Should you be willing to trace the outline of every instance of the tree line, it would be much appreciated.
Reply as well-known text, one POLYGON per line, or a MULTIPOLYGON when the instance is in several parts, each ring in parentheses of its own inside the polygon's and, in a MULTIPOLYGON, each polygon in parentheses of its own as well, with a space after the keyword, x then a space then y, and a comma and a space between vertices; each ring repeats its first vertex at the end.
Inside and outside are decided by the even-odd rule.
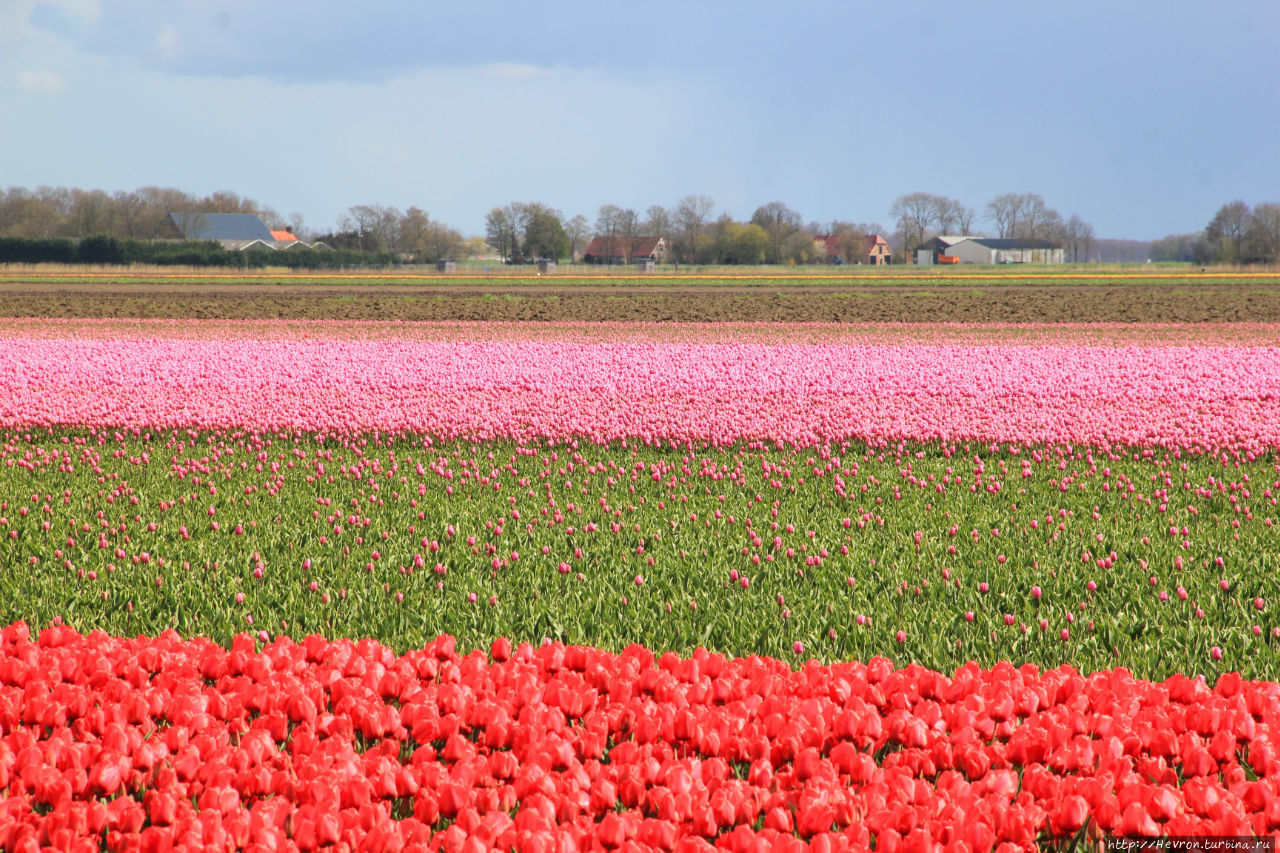
POLYGON ((540 259, 579 259, 594 238, 602 238, 608 254, 628 258, 642 239, 661 238, 667 246, 666 261, 691 264, 779 264, 824 261, 836 250, 851 254, 868 234, 884 233, 879 224, 838 221, 805 223, 801 215, 779 200, 759 206, 749 220, 740 223, 725 212, 717 215, 715 201, 707 195, 695 194, 683 197, 671 206, 651 205, 642 212, 613 204, 602 205, 592 220, 581 214, 570 217, 540 202, 514 202, 491 210, 486 216, 486 240, 500 258, 516 263, 540 259), (830 236, 824 248, 814 242, 817 235, 830 236))
POLYGON ((1150 255, 1153 261, 1178 261, 1202 264, 1280 264, 1280 203, 1260 203, 1252 207, 1242 200, 1235 200, 1220 207, 1205 228, 1197 232, 1170 235, 1152 243, 1150 255))
MULTIPOLYGON (((484 234, 468 237, 415 205, 404 210, 376 203, 350 206, 327 233, 308 232, 301 213, 282 214, 250 198, 224 191, 198 197, 174 188, 153 187, 117 193, 61 187, 11 188, 0 193, 0 237, 72 242, 7 246, 8 254, 64 256, 86 237, 109 237, 120 243, 105 254, 159 264, 176 255, 201 260, 198 265, 245 265, 250 259, 226 258, 209 248, 146 248, 141 243, 174 239, 169 212, 255 213, 272 229, 291 228, 302 238, 318 240, 342 254, 320 262, 305 251, 287 260, 280 254, 272 263, 331 265, 341 257, 371 259, 378 253, 402 262, 431 262, 443 258, 496 257, 516 263, 539 259, 578 260, 594 237, 604 237, 609 245, 626 247, 653 236, 665 240, 668 261, 692 264, 781 264, 827 262, 834 254, 853 261, 867 234, 882 234, 893 248, 895 262, 910 261, 916 248, 934 236, 951 234, 1046 240, 1063 247, 1069 261, 1095 260, 1101 243, 1092 226, 1077 215, 1063 216, 1036 193, 1002 193, 978 208, 942 195, 916 191, 896 198, 889 210, 893 228, 869 221, 808 221, 780 200, 758 206, 750 218, 741 221, 718 209, 711 196, 687 195, 669 206, 652 205, 642 210, 605 203, 592 216, 568 215, 542 202, 513 202, 488 211, 484 234)), ((1204 263, 1280 263, 1280 204, 1236 201, 1222 206, 1202 231, 1169 236, 1152 244, 1150 259, 1204 263)), ((81 254, 102 256, 105 250, 92 244, 81 254)))
POLYGON ((253 213, 259 215, 269 228, 282 229, 288 225, 299 231, 304 225, 301 214, 293 213, 286 218, 268 206, 232 192, 217 192, 204 196, 196 196, 177 189, 154 186, 109 194, 105 191, 43 186, 34 190, 12 187, 0 193, 0 236, 26 238, 65 238, 78 239, 91 236, 108 236, 123 240, 154 240, 174 237, 168 215, 173 212, 222 213, 253 213))
MULTIPOLYGON (((977 220, 976 211, 957 200, 917 192, 897 199, 890 211, 897 227, 892 232, 876 222, 848 221, 806 222, 800 213, 779 200, 760 205, 745 222, 717 210, 714 200, 707 195, 689 194, 669 206, 651 205, 643 211, 608 203, 599 208, 592 219, 582 214, 569 216, 541 202, 513 202, 488 211, 483 235, 468 237, 414 205, 405 210, 375 203, 348 207, 330 232, 309 232, 299 212, 283 216, 270 207, 229 191, 197 196, 173 188, 147 187, 126 193, 41 186, 34 190, 13 187, 0 194, 0 236, 39 239, 109 237, 126 242, 174 239, 169 212, 256 213, 271 229, 292 228, 301 238, 318 240, 333 249, 357 253, 387 253, 407 262, 431 262, 443 258, 494 257, 515 263, 544 258, 578 260, 594 237, 605 237, 610 245, 624 246, 646 237, 663 238, 668 248, 667 261, 694 264, 775 264, 827 262, 834 254, 853 261, 867 234, 879 234, 888 238, 900 262, 933 233, 971 233, 977 220)), ((988 203, 986 213, 1001 236, 1044 236, 1050 240, 1075 234, 1086 257, 1092 228, 1071 229, 1078 216, 1065 222, 1035 194, 1005 194, 988 203)), ((223 263, 219 254, 203 249, 147 249, 132 245, 120 251, 129 257, 168 257, 183 253, 223 263)))

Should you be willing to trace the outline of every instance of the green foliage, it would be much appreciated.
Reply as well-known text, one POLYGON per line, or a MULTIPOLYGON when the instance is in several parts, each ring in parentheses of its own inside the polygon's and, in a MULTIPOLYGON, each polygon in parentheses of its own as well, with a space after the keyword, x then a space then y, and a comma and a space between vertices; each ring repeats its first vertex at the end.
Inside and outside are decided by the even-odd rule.
POLYGON ((70 263, 75 261, 76 247, 73 240, 61 238, 30 238, 0 237, 0 263, 36 264, 43 263, 70 263))
POLYGON ((96 235, 82 239, 77 246, 75 259, 78 263, 105 265, 118 265, 125 263, 125 252, 121 241, 114 237, 105 235, 96 235))
POLYGON ((530 217, 525 233, 524 256, 532 259, 545 258, 560 260, 568 257, 570 246, 569 240, 559 218, 548 212, 539 212, 530 217))
POLYGON ((167 628, 226 641, 242 630, 375 638, 404 650, 446 631, 467 647, 483 647, 498 635, 537 642, 544 636, 618 650, 633 642, 688 652, 700 645, 733 655, 765 654, 793 660, 792 643, 828 661, 883 655, 948 671, 973 658, 987 667, 1002 659, 1092 670, 1124 666, 1145 677, 1238 670, 1253 678, 1280 676, 1275 593, 1280 534, 1273 525, 1276 459, 925 445, 888 450, 857 445, 820 451, 738 447, 710 450, 584 444, 434 443, 422 437, 340 443, 300 437, 181 433, 151 436, 74 431, 6 436, 0 459, 0 624, 23 618, 38 626, 57 616, 84 630, 154 634, 167 628))

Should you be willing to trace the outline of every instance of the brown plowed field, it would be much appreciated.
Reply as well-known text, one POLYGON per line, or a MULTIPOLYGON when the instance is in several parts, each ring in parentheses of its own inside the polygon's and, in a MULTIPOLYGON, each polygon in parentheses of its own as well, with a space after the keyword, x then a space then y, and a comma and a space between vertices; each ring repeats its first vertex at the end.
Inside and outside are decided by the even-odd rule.
POLYGON ((936 278, 852 279, 718 279, 602 282, 583 279, 562 280, 497 278, 491 280, 432 278, 409 280, 392 278, 326 279, 176 277, 84 278, 0 274, 0 317, 262 318, 433 321, 628 321, 663 322, 768 321, 783 322, 939 322, 1032 323, 1081 322, 1280 322, 1280 280, 1272 276, 1195 277, 1108 280, 1065 277, 1015 280, 1010 276, 950 281, 936 278))

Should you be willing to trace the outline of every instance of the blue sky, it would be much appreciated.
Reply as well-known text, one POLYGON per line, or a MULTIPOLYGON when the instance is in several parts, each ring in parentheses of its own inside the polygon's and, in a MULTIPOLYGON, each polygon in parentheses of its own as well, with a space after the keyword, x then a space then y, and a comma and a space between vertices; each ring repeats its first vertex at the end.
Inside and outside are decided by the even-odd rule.
POLYGON ((1199 229, 1227 200, 1280 201, 1280 3, 1270 0, 1112 2, 790 2, 458 2, 317 0, 292 7, 235 0, 0 0, 0 187, 73 186, 117 191, 159 184, 198 194, 230 189, 286 213, 300 211, 310 229, 327 230, 352 204, 416 205, 467 234, 481 233, 486 210, 513 201, 537 201, 591 219, 605 202, 642 210, 699 192, 735 218, 748 218, 757 205, 780 199, 808 219, 892 222, 888 210, 897 196, 919 190, 955 197, 978 209, 1002 192, 1038 192, 1058 211, 1093 222, 1099 236, 1146 239, 1199 229))

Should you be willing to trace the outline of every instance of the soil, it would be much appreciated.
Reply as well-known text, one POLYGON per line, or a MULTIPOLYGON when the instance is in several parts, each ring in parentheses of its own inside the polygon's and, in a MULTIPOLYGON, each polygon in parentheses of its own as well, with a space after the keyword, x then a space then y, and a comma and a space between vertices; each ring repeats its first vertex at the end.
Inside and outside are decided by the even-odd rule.
POLYGON ((36 276, 0 276, 0 317, 296 319, 466 321, 819 322, 863 323, 872 322, 1048 323, 1076 322, 1179 323, 1280 322, 1280 286, 1273 280, 1197 280, 1192 277, 1145 283, 1073 280, 944 282, 905 279, 889 283, 863 280, 815 285, 802 280, 638 282, 599 283, 579 280, 556 285, 534 279, 401 282, 391 279, 292 281, 276 279, 45 280, 36 276))

